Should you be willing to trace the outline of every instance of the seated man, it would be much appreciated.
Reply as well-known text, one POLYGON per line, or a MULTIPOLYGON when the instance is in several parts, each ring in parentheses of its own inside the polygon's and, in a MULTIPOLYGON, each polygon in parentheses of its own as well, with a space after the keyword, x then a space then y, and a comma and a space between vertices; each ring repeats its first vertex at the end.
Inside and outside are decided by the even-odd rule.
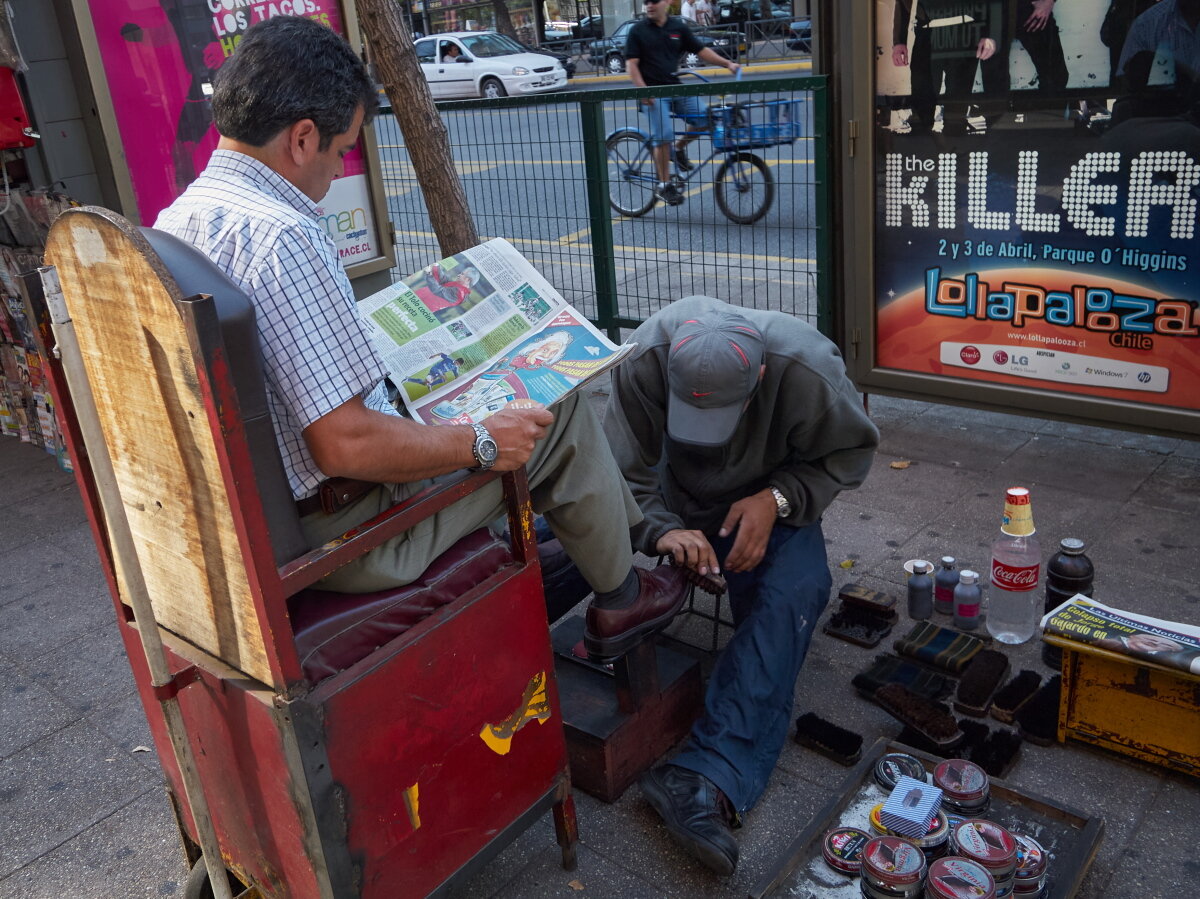
MULTIPOLYGON (((606 648, 644 635, 668 622, 684 599, 683 571, 634 572, 628 540, 616 538, 640 518, 587 403, 568 400, 553 413, 545 409, 501 410, 482 425, 429 427, 396 413, 381 385, 387 373, 360 324, 349 282, 333 244, 317 220, 318 205, 376 107, 376 94, 362 64, 339 35, 308 18, 279 16, 251 27, 216 76, 212 105, 220 141, 203 174, 159 218, 155 226, 194 244, 216 262, 255 304, 272 420, 306 537, 315 548, 422 489, 437 477, 463 468, 513 470, 527 464, 534 508, 542 512, 594 591, 600 643, 606 648), (378 485, 336 513, 326 515, 314 501, 321 480, 337 475, 378 485)), ((343 592, 370 592, 409 583, 462 536, 504 515, 501 485, 494 482, 329 576, 320 586, 343 592)))
POLYGON ((739 849, 729 829, 761 796, 784 744, 791 718, 795 685, 818 617, 827 603, 832 585, 819 518, 840 491, 860 486, 869 470, 879 436, 846 372, 837 348, 812 327, 785 313, 740 309, 707 297, 689 297, 670 304, 638 328, 630 338, 639 347, 615 372, 604 429, 645 519, 632 529, 635 547, 648 554, 668 554, 702 574, 725 573, 736 630, 716 662, 707 689, 704 709, 680 755, 641 778, 642 790, 671 833, 691 853, 720 874, 733 873, 739 849))

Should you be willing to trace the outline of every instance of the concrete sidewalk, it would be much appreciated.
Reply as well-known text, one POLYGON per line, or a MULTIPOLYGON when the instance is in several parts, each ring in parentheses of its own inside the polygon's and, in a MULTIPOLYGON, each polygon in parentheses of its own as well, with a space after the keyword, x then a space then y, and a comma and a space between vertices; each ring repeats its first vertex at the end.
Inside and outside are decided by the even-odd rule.
MULTIPOLYGON (((0 522, 0 722, 0 899, 155 897, 181 895, 185 869, 148 732, 113 620, 113 612, 73 480, 38 449, 0 438, 0 476, 6 508, 0 522)), ((870 410, 883 433, 883 443, 867 485, 839 498, 824 520, 835 587, 851 579, 901 595, 904 559, 952 554, 973 567, 985 566, 1008 485, 1030 486, 1044 556, 1065 536, 1083 537, 1096 567, 1096 597, 1115 606, 1174 620, 1195 622, 1200 615, 1200 444, 872 396, 870 410)), ((767 793, 739 833, 741 864, 732 880, 718 880, 678 851, 634 788, 611 807, 577 792, 581 838, 578 871, 562 872, 548 815, 463 888, 466 896, 540 897, 551 896, 743 896, 777 861, 790 842, 841 783, 847 770, 789 742, 767 793)), ((1200 791, 1193 780, 1077 744, 1040 748, 1026 744, 1008 783, 1105 818, 1105 836, 1080 896, 1159 897, 1192 895, 1197 877, 1194 847, 1200 840, 1200 791)), ((818 633, 797 690, 796 713, 809 710, 864 735, 868 744, 900 729, 881 709, 857 697, 849 679, 892 643, 865 650, 818 633)), ((1007 650, 1014 669, 1029 668, 1048 675, 1037 642, 1007 650)), ((892 638, 908 629, 903 616, 892 638)))

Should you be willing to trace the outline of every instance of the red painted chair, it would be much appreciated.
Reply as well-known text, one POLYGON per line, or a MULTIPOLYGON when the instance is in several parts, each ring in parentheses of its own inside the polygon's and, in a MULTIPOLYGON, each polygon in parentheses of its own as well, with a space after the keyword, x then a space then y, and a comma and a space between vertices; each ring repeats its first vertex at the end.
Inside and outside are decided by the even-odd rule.
MULTIPOLYGON (((240 883, 263 897, 403 897, 436 894, 475 870, 548 809, 552 808, 565 867, 573 867, 576 831, 556 682, 524 473, 468 475, 403 503, 324 547, 306 552, 267 412, 252 309, 243 295, 201 254, 168 236, 139 231, 110 211, 87 207, 64 214, 50 232, 46 257, 60 281, 104 433, 102 446, 85 446, 61 370, 51 367, 56 403, 115 604, 117 620, 159 752, 189 862, 196 862, 199 842, 160 705, 162 697, 177 696, 224 862, 240 883), (329 572, 497 477, 503 477, 512 546, 481 529, 434 562, 418 582, 396 591, 352 596, 319 592, 312 586, 329 572), (129 575, 116 560, 89 453, 111 457, 142 574, 174 677, 154 687, 129 603, 129 575)), ((53 340, 36 278, 22 281, 47 344, 53 340)))

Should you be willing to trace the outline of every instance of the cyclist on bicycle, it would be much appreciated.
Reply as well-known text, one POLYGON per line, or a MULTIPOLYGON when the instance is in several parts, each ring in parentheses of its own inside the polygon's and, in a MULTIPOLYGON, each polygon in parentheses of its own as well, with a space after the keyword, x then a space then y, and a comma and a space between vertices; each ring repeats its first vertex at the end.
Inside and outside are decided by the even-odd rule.
MULTIPOLYGON (((626 66, 634 87, 680 84, 680 80, 674 73, 683 52, 693 52, 704 62, 725 67, 732 73, 739 72, 740 65, 721 56, 710 48, 703 46, 680 17, 667 15, 669 0, 644 0, 645 16, 630 29, 626 45, 626 66)), ((699 97, 676 97, 668 102, 660 102, 653 98, 644 98, 640 103, 649 120, 650 141, 654 148, 654 159, 658 183, 655 194, 668 205, 679 205, 685 200, 678 187, 670 181, 670 144, 674 134, 671 122, 671 110, 693 122, 703 116, 699 97)), ((692 168, 684 149, 687 143, 696 138, 685 135, 676 146, 676 158, 681 169, 686 171, 692 168)))

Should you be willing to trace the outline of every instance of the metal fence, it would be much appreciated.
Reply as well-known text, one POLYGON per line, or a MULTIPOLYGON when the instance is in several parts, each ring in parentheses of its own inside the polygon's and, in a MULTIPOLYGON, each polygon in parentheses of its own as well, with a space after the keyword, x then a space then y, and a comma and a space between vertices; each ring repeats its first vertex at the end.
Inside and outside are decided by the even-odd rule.
MULTIPOLYGON (((811 19, 807 16, 788 16, 783 18, 739 20, 692 28, 694 34, 723 38, 738 49, 735 58, 742 63, 761 63, 775 61, 796 62, 812 54, 811 19)), ((612 74, 624 71, 623 56, 612 42, 598 38, 570 38, 539 42, 539 49, 564 57, 574 64, 577 75, 612 74), (614 56, 620 58, 616 67, 610 67, 614 56)))
MULTIPOLYGON (((669 302, 699 292, 747 307, 788 311, 830 333, 830 305, 826 283, 830 257, 826 79, 814 77, 686 85, 681 87, 564 93, 535 97, 441 103, 438 108, 450 132, 454 157, 481 240, 501 236, 512 242, 565 297, 604 329, 631 328, 669 302), (654 200, 653 165, 638 139, 611 139, 615 132, 646 128, 640 100, 650 96, 661 98, 695 97, 704 113, 693 121, 703 134, 686 149, 694 169, 680 174, 685 201, 676 207, 654 200), (733 222, 730 217, 749 218, 769 181, 770 207, 751 225, 733 222), (625 209, 647 205, 643 215, 620 215, 609 202, 614 196, 625 209)), ((395 120, 386 109, 376 123, 389 213, 396 230, 397 279, 416 271, 440 256, 422 196, 395 120)))

